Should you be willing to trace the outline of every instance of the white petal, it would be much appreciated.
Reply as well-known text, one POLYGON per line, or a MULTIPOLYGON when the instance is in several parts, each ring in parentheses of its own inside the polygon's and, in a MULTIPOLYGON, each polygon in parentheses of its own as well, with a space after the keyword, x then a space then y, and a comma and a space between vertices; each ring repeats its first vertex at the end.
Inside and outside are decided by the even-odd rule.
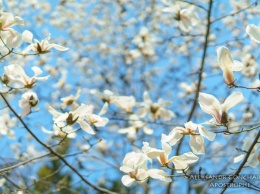
POLYGON ((244 97, 242 93, 240 92, 235 92, 231 94, 225 101, 221 106, 222 107, 222 111, 223 111, 227 113, 229 109, 233 107, 238 104, 244 100, 244 97))
POLYGON ((30 43, 32 43, 33 35, 30 31, 26 30, 22 33, 23 42, 24 41, 30 43))
POLYGON ((148 91, 145 91, 143 94, 143 98, 145 103, 150 104, 152 104, 151 98, 150 97, 148 91))
POLYGON ((35 66, 34 65, 31 69, 33 70, 34 74, 35 78, 36 77, 42 73, 42 71, 39 67, 35 66))
POLYGON ((105 102, 101 110, 98 115, 101 116, 107 112, 109 104, 106 102, 105 102))
POLYGON ((84 131, 85 131, 90 134, 95 134, 95 132, 88 123, 83 120, 79 119, 78 118, 77 123, 79 123, 81 127, 84 131))
POLYGON ((148 142, 143 142, 143 145, 142 150, 148 157, 152 159, 152 158, 156 158, 162 154, 163 153, 165 152, 162 150, 157 149, 153 148, 150 147, 148 142))
POLYGON ((234 62, 231 66, 232 71, 240 71, 244 68, 244 64, 241 62, 236 60, 232 61, 234 62))
POLYGON ((212 115, 216 120, 218 122, 220 122, 222 112, 221 111, 221 107, 219 101, 213 96, 209 94, 203 93, 199 93, 199 103, 202 110, 208 114, 212 115))
POLYGON ((55 118, 59 117, 59 116, 63 114, 59 112, 54 109, 53 107, 49 106, 48 106, 47 110, 48 108, 48 110, 54 117, 55 118))
POLYGON ((244 159, 245 155, 246 154, 241 154, 243 155, 240 155, 234 158, 234 163, 240 162, 240 161, 244 159))
POLYGON ((185 129, 181 127, 177 127, 173 129, 170 133, 166 139, 167 139, 166 141, 172 146, 176 144, 183 136, 181 133, 182 130, 186 130, 185 129))
POLYGON ((251 40, 255 41, 256 43, 260 43, 260 27, 257 26, 253 24, 251 24, 247 26, 246 31, 249 36, 251 40))
POLYGON ((158 179, 162 181, 168 182, 172 182, 172 180, 165 171, 157 169, 149 169, 151 170, 147 171, 149 177, 153 178, 154 179, 158 179))
POLYGON ((193 153, 196 154, 205 154, 205 150, 204 139, 200 136, 202 135, 190 135, 190 146, 192 150, 193 153))
POLYGON ((215 139, 216 135, 216 134, 207 130, 204 126, 200 125, 198 125, 198 129, 200 134, 204 137, 211 141, 213 141, 215 139))
POLYGON ((62 51, 66 51, 70 49, 56 44, 49 44, 49 46, 48 44, 49 48, 55 48, 57 50, 62 51))
POLYGON ((135 179, 132 178, 128 175, 124 175, 121 179, 122 183, 126 186, 128 187, 132 185, 135 180, 135 179))

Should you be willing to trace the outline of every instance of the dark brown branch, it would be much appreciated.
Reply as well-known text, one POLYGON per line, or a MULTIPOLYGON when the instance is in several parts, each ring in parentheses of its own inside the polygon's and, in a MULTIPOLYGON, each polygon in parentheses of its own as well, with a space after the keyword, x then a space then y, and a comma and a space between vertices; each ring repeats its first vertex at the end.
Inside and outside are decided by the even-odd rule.
MULTIPOLYGON (((210 0, 209 5, 208 13, 207 18, 207 27, 205 37, 205 42, 204 42, 202 58, 199 73, 199 79, 198 81, 196 94, 193 103, 192 108, 188 116, 187 122, 188 121, 190 121, 195 111, 197 104, 197 100, 199 96, 200 88, 201 90, 201 85, 203 77, 202 75, 204 70, 206 56, 208 45, 208 40, 210 33, 211 20, 210 22, 211 14, 212 7, 213 1, 214 0, 210 0)), ((180 150, 182 143, 184 139, 185 138, 182 138, 179 143, 176 151, 176 155, 179 155, 180 150)), ((168 184, 167 190, 167 194, 170 194, 171 192, 171 188, 172 182, 168 184)), ((174 174, 174 170, 173 169, 171 173, 172 175, 174 174)))

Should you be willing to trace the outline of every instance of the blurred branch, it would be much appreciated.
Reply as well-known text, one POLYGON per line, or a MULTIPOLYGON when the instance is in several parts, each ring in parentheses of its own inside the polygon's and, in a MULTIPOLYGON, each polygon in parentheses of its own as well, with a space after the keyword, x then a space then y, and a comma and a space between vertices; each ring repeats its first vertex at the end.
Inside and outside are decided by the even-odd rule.
POLYGON ((240 13, 248 9, 253 6, 257 6, 257 1, 259 0, 256 1, 248 6, 235 12, 225 15, 215 19, 212 21, 210 22, 213 23, 226 17, 231 16, 235 16, 235 15, 240 13))

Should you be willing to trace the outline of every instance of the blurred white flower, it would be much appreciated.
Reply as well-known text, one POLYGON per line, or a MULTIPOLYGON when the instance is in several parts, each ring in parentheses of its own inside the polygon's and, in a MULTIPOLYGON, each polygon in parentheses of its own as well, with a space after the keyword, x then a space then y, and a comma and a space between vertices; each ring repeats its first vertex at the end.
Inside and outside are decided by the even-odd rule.
POLYGON ((142 118, 146 116, 149 112, 149 118, 153 121, 154 121, 160 118, 164 121, 167 121, 175 117, 176 117, 174 113, 172 111, 168 110, 165 108, 163 107, 168 107, 172 103, 164 101, 161 99, 159 99, 157 103, 152 103, 151 99, 148 92, 146 90, 143 94, 143 96, 144 102, 140 104, 144 108, 139 108, 136 113, 136 114, 142 118))
POLYGON ((253 24, 249 24, 251 25, 247 25, 246 29, 246 33, 249 35, 250 39, 254 41, 259 44, 260 44, 260 27, 257 26, 253 24))
POLYGON ((21 100, 19 102, 19 107, 23 108, 22 109, 20 115, 21 113, 21 117, 25 117, 27 115, 31 112, 31 108, 34 108, 36 112, 37 111, 39 110, 39 109, 37 105, 39 100, 38 101, 38 97, 36 93, 32 92, 28 92, 24 93, 21 97, 21 100))
POLYGON ((75 102, 79 99, 81 90, 79 89, 78 88, 76 96, 71 95, 66 97, 61 98, 61 100, 63 103, 61 104, 61 108, 63 109, 68 106, 71 106, 73 110, 77 108, 78 106, 79 105, 75 102))
POLYGON ((135 96, 116 96, 113 100, 112 102, 117 105, 120 109, 124 110, 125 112, 130 114, 131 112, 132 114, 132 110, 135 105, 136 105, 136 101, 134 97, 135 96))
MULTIPOLYGON (((259 145, 260 144, 256 144, 250 154, 248 160, 247 158, 246 166, 251 166, 249 167, 255 168, 259 165, 260 161, 260 150, 258 149, 259 145)), ((251 133, 250 135, 243 140, 243 144, 242 151, 247 152, 251 146, 252 144, 252 140, 255 139, 256 135, 256 133, 251 133)), ((234 158, 234 163, 240 162, 240 161, 244 159, 247 153, 244 153, 234 158)))
POLYGON ((218 124, 227 126, 229 124, 228 111, 231 108, 235 106, 244 100, 244 97, 242 93, 238 92, 234 92, 227 98, 223 104, 219 104, 221 103, 212 95, 204 93, 200 93, 199 96, 199 104, 201 108, 204 112, 213 116, 214 118, 209 121, 210 123, 214 124, 218 124))

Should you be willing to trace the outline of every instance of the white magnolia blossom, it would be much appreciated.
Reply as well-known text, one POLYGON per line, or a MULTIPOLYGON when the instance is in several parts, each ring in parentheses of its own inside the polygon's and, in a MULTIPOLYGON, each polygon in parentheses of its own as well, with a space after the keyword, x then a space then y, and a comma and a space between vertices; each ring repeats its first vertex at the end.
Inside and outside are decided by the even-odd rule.
POLYGON ((134 97, 135 96, 117 96, 113 99, 113 103, 117 105, 119 108, 123 110, 127 113, 132 113, 132 110, 135 105, 136 105, 136 101, 134 97))
POLYGON ((119 129, 118 133, 123 134, 127 134, 128 138, 131 140, 135 140, 136 136, 136 135, 141 128, 142 128, 145 134, 150 135, 153 133, 153 129, 151 129, 147 127, 145 122, 141 121, 137 115, 131 115, 129 118, 129 124, 132 125, 126 128, 119 129))
POLYGON ((193 153, 196 154, 205 154, 205 148, 204 141, 203 137, 208 139, 208 140, 212 141, 215 139, 216 135, 215 133, 211 132, 206 129, 201 125, 196 124, 191 121, 188 122, 184 124, 185 128, 181 127, 177 127, 172 130, 167 137, 167 142, 172 146, 176 144, 184 135, 189 135, 190 137, 190 141, 189 143, 193 153))
POLYGON ((121 180, 122 180, 122 183, 126 186, 131 186, 133 182, 137 180, 142 182, 146 180, 148 178, 147 169, 147 161, 151 160, 146 156, 146 155, 142 153, 131 152, 126 154, 124 159, 123 160, 123 166, 120 167, 120 170, 126 173, 128 173, 128 175, 124 175, 121 180))
POLYGON ((68 106, 70 106, 73 108, 71 109, 76 109, 78 106, 79 105, 75 102, 79 99, 81 90, 79 88, 76 95, 76 96, 71 95, 66 97, 61 98, 61 100, 63 103, 61 104, 61 108, 63 109, 68 106))
POLYGON ((24 70, 21 66, 16 64, 12 64, 4 67, 4 74, 2 80, 5 80, 5 83, 8 84, 18 83, 23 85, 26 88, 31 88, 35 86, 37 80, 38 81, 44 81, 48 79, 49 77, 50 76, 39 77, 40 74, 42 74, 42 70, 38 67, 34 66, 32 69, 34 73, 34 76, 32 77, 27 76, 24 70))
POLYGON ((19 102, 19 107, 21 107, 22 108, 21 113, 21 117, 25 117, 27 115, 31 112, 31 108, 34 108, 36 112, 37 111, 39 110, 39 109, 37 105, 39 100, 38 101, 38 97, 36 93, 32 92, 27 92, 23 94, 20 101, 19 102))
POLYGON ((165 107, 171 106, 169 105, 172 103, 164 101, 161 99, 159 99, 157 103, 154 103, 152 102, 148 92, 146 90, 143 94, 144 103, 139 104, 144 107, 138 109, 136 113, 136 114, 142 118, 144 118, 149 112, 149 118, 153 121, 154 121, 160 118, 164 121, 167 121, 177 116, 171 111, 166 109, 165 107))
POLYGON ((17 122, 17 118, 13 117, 10 117, 10 116, 9 112, 5 111, 3 111, 2 113, 1 111, 0 120, 0 134, 5 135, 9 135, 7 136, 11 138, 15 137, 15 133, 11 128, 16 126, 17 122))
MULTIPOLYGON (((249 167, 256 168, 260 163, 260 155, 259 144, 256 144, 250 154, 248 160, 247 158, 246 166, 251 166, 249 167)), ((243 141, 243 145, 242 150, 246 152, 248 151, 252 144, 252 140, 255 138, 256 134, 257 133, 251 133, 250 136, 246 137, 243 141)), ((244 159, 247 153, 244 153, 234 158, 234 163, 240 162, 240 161, 244 159)))
POLYGON ((244 65, 239 61, 233 60, 229 51, 227 47, 222 46, 217 49, 217 55, 218 63, 223 72, 223 76, 224 80, 227 85, 233 85, 235 81, 234 78, 233 71, 240 71, 243 69, 244 65))
POLYGON ((138 35, 136 35, 132 42, 136 45, 137 45, 138 49, 139 49, 143 56, 147 57, 152 56, 155 54, 154 45, 157 41, 157 39, 153 36, 151 35, 149 31, 146 27, 142 27, 138 35))
POLYGON ((147 161, 152 161, 146 155, 142 153, 131 152, 127 154, 126 155, 123 161, 123 166, 120 167, 120 170, 126 173, 128 173, 128 175, 124 175, 121 180, 122 180, 122 183, 126 186, 131 186, 135 180, 141 182, 146 181, 149 177, 154 179, 158 179, 162 181, 169 182, 173 181, 171 179, 167 173, 162 170, 156 169, 148 169, 147 166, 147 161))
POLYGON ((52 51, 50 51, 51 48, 55 48, 57 50, 62 51, 66 51, 69 49, 62 46, 56 44, 50 43, 49 44, 50 37, 50 33, 49 36, 40 42, 36 39, 35 38, 33 43, 33 34, 29 31, 27 30, 23 32, 22 37, 24 41, 30 43, 30 45, 22 52, 25 54, 32 50, 36 53, 40 54, 44 54, 52 51))
POLYGON ((182 173, 184 171, 188 170, 190 164, 197 162, 199 158, 191 152, 186 153, 178 156, 174 156, 170 158, 169 157, 170 153, 171 155, 172 150, 171 146, 167 143, 165 141, 167 137, 163 134, 162 135, 162 142, 161 140, 162 146, 162 150, 150 147, 148 142, 143 142, 143 144, 142 151, 150 158, 157 158, 162 165, 164 165, 168 166, 172 161, 173 165, 174 163, 175 169, 178 173, 182 173))
POLYGON ((221 103, 212 95, 204 93, 200 93, 199 96, 199 104, 201 108, 204 112, 213 116, 214 118, 209 121, 210 123, 214 124, 227 125, 229 124, 228 111, 231 108, 242 102, 244 99, 244 97, 242 93, 238 92, 234 92, 227 98, 223 104, 219 104, 221 103))
POLYGON ((12 14, 4 12, 1 12, 0 15, 1 26, 0 29, 0 35, 2 40, 0 42, 0 46, 5 46, 5 45, 9 48, 15 48, 19 47, 22 43, 23 42, 22 37, 23 36, 12 28, 12 27, 16 25, 23 25, 24 23, 23 19, 17 16, 14 17, 12 14))
POLYGON ((251 40, 255 41, 256 43, 260 44, 260 27, 257 26, 253 24, 251 24, 246 27, 246 32, 249 36, 251 40))
POLYGON ((97 115, 93 114, 93 106, 89 105, 81 104, 76 110, 64 113, 60 113, 50 106, 49 105, 48 110, 53 116, 54 124, 56 124, 59 128, 63 128, 67 126, 71 126, 77 123, 80 125, 83 130, 90 134, 95 134, 95 132, 90 125, 95 125, 93 126, 100 127, 104 126, 108 123, 108 119, 99 116, 102 112, 97 115))
POLYGON ((181 30, 185 32, 187 32, 191 31, 194 26, 198 25, 199 21, 199 17, 198 16, 194 10, 185 9, 181 9, 180 5, 176 3, 165 3, 168 4, 168 7, 164 8, 163 11, 163 12, 170 13, 175 13, 175 18, 178 22, 178 25, 181 30))

